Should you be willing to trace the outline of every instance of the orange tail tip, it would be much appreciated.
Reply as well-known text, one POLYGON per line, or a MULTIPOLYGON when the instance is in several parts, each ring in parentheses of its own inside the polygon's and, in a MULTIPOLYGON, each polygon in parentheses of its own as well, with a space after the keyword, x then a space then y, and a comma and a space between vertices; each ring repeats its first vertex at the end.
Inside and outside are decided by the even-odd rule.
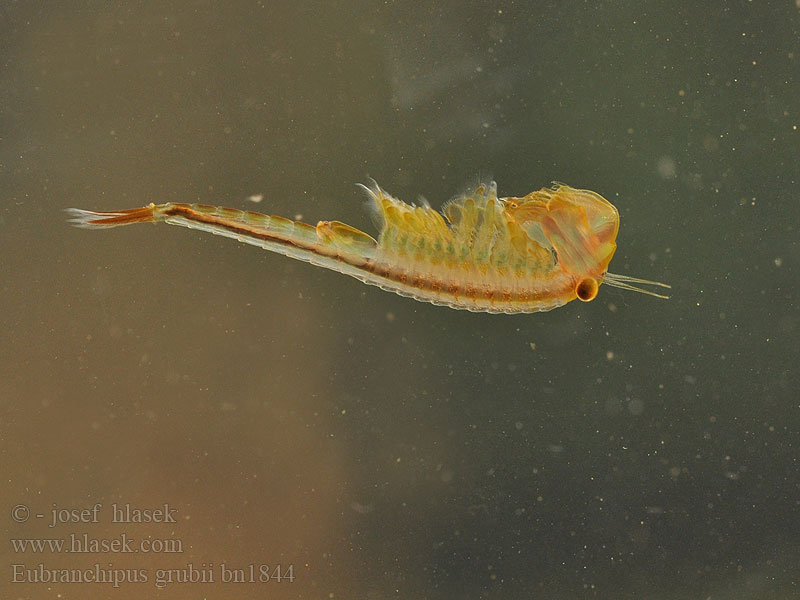
POLYGON ((151 204, 145 207, 111 212, 97 212, 74 208, 64 209, 71 217, 68 221, 77 227, 86 228, 105 228, 144 222, 155 222, 155 204, 151 204))

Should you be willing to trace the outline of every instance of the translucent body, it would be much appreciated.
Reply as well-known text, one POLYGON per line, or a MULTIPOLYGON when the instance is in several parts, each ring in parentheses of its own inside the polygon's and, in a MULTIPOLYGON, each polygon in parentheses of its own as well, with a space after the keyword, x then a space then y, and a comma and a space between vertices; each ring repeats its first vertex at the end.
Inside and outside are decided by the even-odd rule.
POLYGON ((357 229, 336 221, 323 221, 314 226, 276 216, 205 205, 170 203, 114 212, 98 212, 70 209, 75 225, 90 228, 112 227, 140 222, 162 221, 222 235, 350 275, 364 282, 423 301, 473 311, 521 313, 549 310, 577 298, 586 301, 593 300, 604 280, 616 286, 643 292, 631 283, 661 284, 606 273, 615 250, 619 219, 617 209, 597 193, 561 185, 531 193, 522 198, 498 198, 494 182, 448 202, 440 213, 427 206, 411 206, 386 194, 377 184, 367 189, 382 227, 377 240, 357 229))

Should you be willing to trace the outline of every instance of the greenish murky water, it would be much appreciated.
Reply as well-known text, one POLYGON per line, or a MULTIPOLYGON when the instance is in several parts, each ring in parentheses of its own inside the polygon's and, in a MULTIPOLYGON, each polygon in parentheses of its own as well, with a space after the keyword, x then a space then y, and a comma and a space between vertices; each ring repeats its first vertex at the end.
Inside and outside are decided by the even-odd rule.
POLYGON ((799 597, 798 446, 800 442, 797 285, 800 158, 800 7, 790 2, 396 3, 7 3, 0 10, 0 469, 3 473, 0 596, 11 598, 181 598, 782 599, 799 597), (423 195, 435 208, 479 179, 496 179, 501 196, 520 196, 556 180, 601 193, 618 207, 622 221, 612 271, 672 283, 668 302, 603 286, 594 302, 523 316, 474 314, 413 302, 330 272, 207 234, 157 225, 93 232, 68 227, 62 208, 111 210, 169 201, 226 205, 306 220, 337 219, 374 232, 358 183, 372 178, 408 203, 423 195), (85 539, 132 539, 132 551, 82 553, 20 545, 20 540, 85 539), (174 522, 114 522, 114 506, 153 511, 167 505, 174 522))

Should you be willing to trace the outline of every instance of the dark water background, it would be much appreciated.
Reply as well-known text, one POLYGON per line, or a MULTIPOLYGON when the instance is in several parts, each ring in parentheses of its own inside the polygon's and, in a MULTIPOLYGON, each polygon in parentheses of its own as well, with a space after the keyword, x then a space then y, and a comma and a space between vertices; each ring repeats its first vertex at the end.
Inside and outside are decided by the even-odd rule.
POLYGON ((419 3, 5 2, 0 8, 0 503, 1 598, 487 598, 800 599, 800 404, 798 392, 798 181, 800 177, 800 6, 786 2, 457 2, 419 3), (613 271, 672 283, 669 302, 603 287, 597 300, 527 317, 473 314, 417 303, 316 268, 214 236, 159 225, 92 233, 67 226, 62 209, 71 206, 107 210, 175 200, 254 209, 247 196, 264 194, 257 210, 306 220, 337 219, 372 230, 355 183, 372 177, 407 202, 423 194, 436 207, 482 175, 497 179, 501 195, 522 195, 556 180, 599 191, 619 207, 622 222, 613 271), (101 538, 180 539, 183 553, 85 554, 16 552, 10 539, 67 537, 71 533, 101 538), (15 583, 14 566, 86 569, 97 563, 104 569, 145 569, 149 581, 123 584, 15 583), (218 582, 220 566, 293 565, 294 581, 237 585, 218 582), (111 524, 113 503, 177 508, 176 524, 111 524), (23 503, 33 514, 90 507, 102 502, 100 522, 48 525, 48 518, 14 522, 11 507, 23 503), (213 564, 216 583, 155 586, 158 571, 213 564))

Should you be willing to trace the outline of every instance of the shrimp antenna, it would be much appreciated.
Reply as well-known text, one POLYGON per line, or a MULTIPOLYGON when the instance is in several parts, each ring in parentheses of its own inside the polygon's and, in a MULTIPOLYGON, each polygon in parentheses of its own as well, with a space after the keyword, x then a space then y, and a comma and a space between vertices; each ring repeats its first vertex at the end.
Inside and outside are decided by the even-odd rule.
POLYGON ((664 283, 638 278, 618 274, 606 273, 602 283, 618 288, 641 293, 663 299, 668 299, 670 297, 656 292, 638 287, 632 284, 649 285, 671 289, 670 285, 664 283))

